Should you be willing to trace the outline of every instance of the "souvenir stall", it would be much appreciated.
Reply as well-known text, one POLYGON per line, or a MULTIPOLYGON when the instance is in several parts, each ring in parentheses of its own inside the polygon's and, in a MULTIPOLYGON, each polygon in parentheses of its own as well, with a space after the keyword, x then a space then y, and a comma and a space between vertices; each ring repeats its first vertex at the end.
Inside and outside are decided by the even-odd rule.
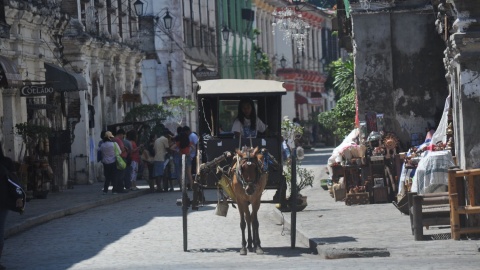
POLYGON ((401 157, 404 161, 399 174, 397 201, 399 203, 394 203, 398 210, 408 215, 408 192, 415 192, 422 194, 440 192, 446 192, 448 185, 448 168, 456 166, 456 162, 454 154, 454 137, 452 123, 452 111, 450 107, 450 97, 447 97, 443 114, 436 131, 432 130, 428 132, 424 142, 419 145, 412 147, 405 153, 401 153, 401 157))
MULTIPOLYGON (((370 122, 360 123, 360 127, 352 131, 338 147, 333 152, 328 162, 328 168, 332 178, 331 194, 335 201, 344 201, 348 205, 356 204, 379 203, 385 203, 390 202, 394 199, 397 192, 398 167, 401 162, 398 154, 399 146, 397 137, 393 134, 389 133, 382 136, 382 132, 378 132, 377 129, 382 127, 381 123, 374 122, 370 122)), ((367 120, 372 118, 367 115, 367 120)), ((374 118, 373 119, 377 120, 382 117, 374 118)))

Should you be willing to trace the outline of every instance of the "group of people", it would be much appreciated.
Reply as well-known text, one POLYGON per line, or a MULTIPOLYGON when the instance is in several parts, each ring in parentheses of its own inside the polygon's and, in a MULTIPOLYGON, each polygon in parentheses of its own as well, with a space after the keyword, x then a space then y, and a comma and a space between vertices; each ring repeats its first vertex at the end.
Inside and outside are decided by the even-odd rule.
POLYGON ((99 144, 99 152, 98 159, 103 163, 105 180, 103 191, 104 194, 107 194, 111 184, 113 186, 112 191, 113 194, 129 192, 127 190, 138 190, 136 183, 140 165, 141 164, 140 153, 143 148, 143 144, 137 145, 138 134, 135 130, 131 130, 126 133, 122 128, 116 131, 114 136, 111 131, 102 131, 101 135, 102 139, 99 144), (118 155, 123 158, 127 165, 125 169, 118 169, 116 163, 116 159, 118 155))
MULTIPOLYGON (((139 175, 143 175, 143 171, 148 172, 147 181, 152 192, 165 192, 174 190, 173 180, 181 178, 182 174, 181 170, 182 166, 182 155, 185 154, 185 173, 187 188, 191 190, 192 175, 195 171, 196 146, 198 142, 198 136, 187 126, 177 128, 177 134, 175 135, 169 130, 165 128, 158 134, 152 133, 145 144, 137 144, 138 135, 135 130, 128 131, 127 133, 122 129, 117 130, 115 135, 108 131, 102 132, 102 140, 99 144, 99 161, 103 162, 105 180, 103 193, 107 195, 110 185, 113 185, 112 192, 114 194, 127 192, 130 190, 139 190, 136 183, 139 175), (118 155, 123 158, 127 165, 125 169, 118 169, 116 165, 116 159, 118 155)), ((181 181, 178 181, 180 186, 181 181)))

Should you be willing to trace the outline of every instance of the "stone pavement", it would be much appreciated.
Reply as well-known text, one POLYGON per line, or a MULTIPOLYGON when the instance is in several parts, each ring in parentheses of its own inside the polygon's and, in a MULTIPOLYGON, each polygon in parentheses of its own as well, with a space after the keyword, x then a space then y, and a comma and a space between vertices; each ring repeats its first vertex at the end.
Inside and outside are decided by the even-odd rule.
MULTIPOLYGON (((392 257, 410 257, 436 255, 452 256, 453 254, 465 256, 478 256, 480 242, 475 240, 456 241, 452 240, 414 241, 410 228, 409 217, 401 214, 392 204, 375 204, 369 205, 347 206, 342 202, 335 202, 326 191, 321 188, 319 181, 315 181, 314 187, 302 191, 303 195, 308 196, 308 205, 306 209, 297 213, 297 220, 296 231, 297 243, 302 243, 316 250, 322 258, 333 259, 355 257, 369 257, 373 256, 392 257)), ((140 190, 127 193, 114 195, 110 193, 102 196, 102 190, 103 183, 97 183, 90 185, 77 185, 72 189, 54 193, 50 193, 46 199, 35 199, 28 202, 25 213, 21 215, 11 212, 7 218, 6 231, 7 237, 21 232, 54 219, 84 211, 98 206, 110 204, 150 193, 144 180, 139 182, 140 190)), ((283 213, 276 209, 273 204, 264 204, 261 208, 270 208, 277 222, 282 222, 286 228, 290 229, 290 213, 283 213)), ((324 167, 318 165, 315 169, 316 180, 323 178, 324 167)), ((433 228, 425 230, 425 234, 445 232, 445 229, 437 231, 433 228)), ((272 196, 272 191, 267 191, 264 197, 272 196)))

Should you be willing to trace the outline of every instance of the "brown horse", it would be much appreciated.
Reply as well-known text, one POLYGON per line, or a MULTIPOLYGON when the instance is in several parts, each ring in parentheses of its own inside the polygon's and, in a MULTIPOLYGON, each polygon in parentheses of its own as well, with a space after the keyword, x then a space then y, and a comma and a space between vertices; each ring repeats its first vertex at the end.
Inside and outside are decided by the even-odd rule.
POLYGON ((258 255, 264 253, 260 245, 259 230, 259 223, 257 217, 257 213, 261 203, 261 197, 267 183, 268 173, 263 170, 264 158, 262 154, 258 154, 258 147, 247 149, 244 151, 236 150, 237 155, 234 159, 235 164, 232 166, 233 178, 233 184, 232 186, 236 199, 240 216, 240 225, 242 233, 242 247, 240 251, 240 255, 247 255, 245 235, 245 228, 248 227, 248 248, 251 252, 253 247, 258 255), (249 210, 249 203, 252 207, 252 211, 249 210))

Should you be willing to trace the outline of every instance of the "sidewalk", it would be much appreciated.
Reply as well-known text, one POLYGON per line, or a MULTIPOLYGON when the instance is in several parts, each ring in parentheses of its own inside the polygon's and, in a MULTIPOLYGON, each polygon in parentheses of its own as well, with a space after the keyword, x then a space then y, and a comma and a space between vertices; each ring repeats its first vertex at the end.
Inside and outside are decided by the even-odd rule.
MULTIPOLYGON (((328 177, 324 172, 324 165, 315 170, 316 180, 313 187, 302 191, 302 195, 306 195, 308 204, 305 210, 298 212, 296 222, 297 240, 316 250, 321 257, 327 259, 353 258, 360 257, 399 257, 406 258, 410 257, 445 256, 459 255, 466 256, 478 256, 480 249, 480 240, 464 240, 456 241, 449 239, 450 228, 436 228, 424 229, 424 235, 448 235, 448 240, 415 241, 410 228, 410 221, 409 216, 401 214, 391 203, 347 206, 344 202, 335 202, 327 190, 323 190, 320 186, 319 179, 328 177)), ((275 213, 279 222, 283 222, 287 228, 291 229, 291 213, 282 213, 275 208, 275 213)))
POLYGON ((142 189, 125 193, 113 195, 110 191, 107 195, 103 195, 102 191, 103 187, 103 182, 99 182, 89 185, 75 185, 73 189, 68 189, 57 192, 50 192, 46 199, 33 199, 27 202, 24 214, 20 214, 13 212, 9 212, 6 223, 5 238, 49 221, 69 215, 84 211, 98 206, 112 204, 124 200, 150 193, 146 181, 141 180, 137 181, 142 189))
MULTIPOLYGON (((316 250, 322 258, 333 259, 359 257, 400 257, 404 258, 420 256, 451 256, 455 254, 465 256, 478 256, 480 241, 470 240, 457 241, 451 240, 415 241, 411 232, 409 217, 400 213, 392 204, 379 204, 347 206, 342 202, 335 202, 328 192, 321 188, 319 181, 315 181, 314 187, 303 190, 302 194, 308 196, 308 205, 306 209, 297 213, 296 230, 296 243, 302 243, 316 250)), ((110 194, 102 195, 103 182, 90 185, 77 185, 72 189, 54 193, 49 193, 47 199, 34 199, 27 203, 25 214, 20 215, 11 211, 7 217, 6 232, 6 237, 14 235, 51 220, 84 211, 94 207, 110 204, 150 193, 145 181, 139 181, 140 190, 116 195, 110 194)), ((262 207, 271 207, 278 222, 290 229, 291 218, 290 213, 282 213, 271 204, 267 204, 262 207)), ((323 167, 319 166, 315 171, 316 180, 327 177, 322 175, 323 167)), ((449 229, 436 230, 432 228, 423 232, 429 234, 449 232, 449 229)))

